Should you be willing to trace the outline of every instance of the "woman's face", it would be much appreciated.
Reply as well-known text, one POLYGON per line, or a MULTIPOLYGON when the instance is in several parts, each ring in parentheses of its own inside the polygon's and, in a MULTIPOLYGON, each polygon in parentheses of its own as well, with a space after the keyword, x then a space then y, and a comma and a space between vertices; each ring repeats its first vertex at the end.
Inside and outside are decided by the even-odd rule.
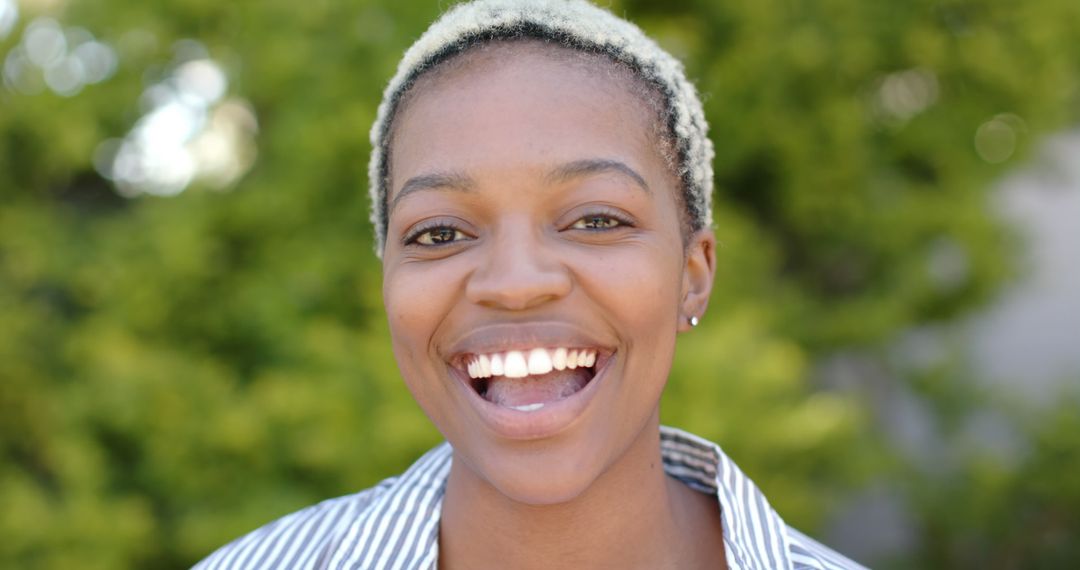
POLYGON ((416 400, 455 449, 455 461, 508 497, 530 504, 549 504, 573 499, 656 429, 660 396, 672 362, 676 333, 687 328, 686 318, 703 312, 712 280, 713 246, 711 231, 695 233, 685 251, 674 179, 654 139, 652 111, 629 90, 627 78, 545 53, 543 47, 505 46, 480 53, 416 88, 416 93, 396 120, 390 164, 388 239, 384 253, 384 296, 395 354, 405 381, 416 400))

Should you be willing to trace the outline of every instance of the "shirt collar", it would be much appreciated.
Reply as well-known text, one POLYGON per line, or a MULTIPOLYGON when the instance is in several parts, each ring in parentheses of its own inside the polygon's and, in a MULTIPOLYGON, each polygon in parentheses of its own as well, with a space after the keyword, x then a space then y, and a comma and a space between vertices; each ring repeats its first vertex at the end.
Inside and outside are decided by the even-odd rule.
MULTIPOLYGON (((449 444, 443 443, 426 454, 389 485, 348 528, 328 564, 332 569, 382 567, 405 568, 435 568, 438 557, 438 526, 452 454, 449 444)), ((727 566, 733 570, 760 568, 791 569, 785 524, 755 485, 714 443, 675 428, 661 427, 661 451, 665 472, 697 490, 711 494, 717 498, 721 511, 727 566)))
POLYGON ((687 432, 673 428, 661 427, 661 450, 665 472, 697 490, 713 494, 719 502, 728 568, 733 569, 768 568, 781 569, 791 568, 787 538, 786 525, 758 488, 721 450, 716 444, 687 432))

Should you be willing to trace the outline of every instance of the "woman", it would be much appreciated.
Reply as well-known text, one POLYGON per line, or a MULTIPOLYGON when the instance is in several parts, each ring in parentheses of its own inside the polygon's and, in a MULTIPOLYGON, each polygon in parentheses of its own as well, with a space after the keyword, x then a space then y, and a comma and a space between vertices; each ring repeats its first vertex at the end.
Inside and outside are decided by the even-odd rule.
POLYGON ((356 495, 330 500, 276 521, 224 547, 199 565, 203 568, 835 568, 859 567, 785 525, 756 488, 712 443, 659 425, 659 400, 672 364, 676 335, 692 330, 706 309, 714 274, 715 242, 710 226, 711 151, 699 100, 679 64, 633 26, 583 1, 489 1, 458 6, 433 25, 407 53, 387 90, 372 135, 371 185, 376 236, 384 270, 384 296, 396 359, 409 390, 449 442, 431 451, 404 474, 356 495))

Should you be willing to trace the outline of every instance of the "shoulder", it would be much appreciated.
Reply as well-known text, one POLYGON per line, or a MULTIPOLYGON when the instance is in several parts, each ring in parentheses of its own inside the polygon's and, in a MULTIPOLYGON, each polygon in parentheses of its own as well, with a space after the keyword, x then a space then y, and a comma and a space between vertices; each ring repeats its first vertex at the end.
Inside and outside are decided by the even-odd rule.
MULTIPOLYGON (((443 443, 428 452, 399 476, 386 479, 374 487, 355 494, 327 500, 276 520, 224 546, 196 565, 194 570, 247 570, 320 569, 358 557, 364 560, 395 561, 426 559, 438 528, 431 521, 437 521, 452 452, 449 444, 443 443)), ((359 567, 374 567, 363 562, 359 567)))
POLYGON ((863 566, 834 551, 790 526, 786 526, 786 534, 790 557, 795 570, 813 569, 820 570, 867 570, 863 566))
POLYGON ((394 484, 396 478, 390 478, 373 487, 354 494, 327 500, 275 520, 225 545, 197 564, 193 570, 214 570, 318 568, 324 566, 340 540, 354 520, 394 484))
POLYGON ((396 478, 390 478, 374 487, 354 494, 327 500, 275 520, 223 546, 195 566, 195 570, 212 570, 258 568, 315 568, 321 566, 349 525, 392 485, 396 478))

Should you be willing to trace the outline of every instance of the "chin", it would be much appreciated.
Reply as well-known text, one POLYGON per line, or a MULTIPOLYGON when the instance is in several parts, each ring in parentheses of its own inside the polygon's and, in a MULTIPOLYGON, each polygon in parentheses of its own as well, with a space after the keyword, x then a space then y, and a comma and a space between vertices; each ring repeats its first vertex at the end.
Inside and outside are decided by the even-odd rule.
POLYGON ((579 469, 569 469, 562 466, 538 468, 521 465, 499 470, 495 473, 484 474, 489 483, 503 495, 515 502, 531 506, 548 506, 572 502, 586 492, 595 480, 595 475, 579 469))
POLYGON ((532 506, 546 506, 572 502, 584 494, 604 470, 599 454, 594 453, 543 450, 539 451, 494 452, 495 457, 481 458, 479 462, 473 460, 466 463, 476 466, 475 475, 505 497, 517 503, 532 506))

